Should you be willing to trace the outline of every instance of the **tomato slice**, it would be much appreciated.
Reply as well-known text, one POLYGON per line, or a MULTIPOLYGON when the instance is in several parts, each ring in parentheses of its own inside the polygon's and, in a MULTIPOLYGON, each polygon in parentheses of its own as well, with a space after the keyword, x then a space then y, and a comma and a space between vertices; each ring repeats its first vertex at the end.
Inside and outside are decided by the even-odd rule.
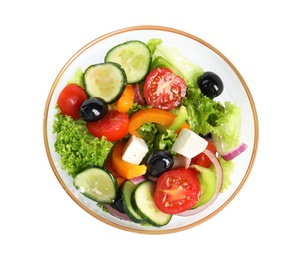
POLYGON ((86 125, 90 133, 96 137, 100 138, 104 136, 105 136, 107 140, 112 142, 117 141, 123 138, 128 132, 129 122, 129 118, 127 113, 123 113, 116 110, 109 110, 107 114, 101 119, 95 122, 88 122, 86 125))
POLYGON ((154 198, 155 203, 159 210, 165 213, 170 214, 176 214, 190 209, 198 202, 200 195, 200 184, 198 179, 196 170, 189 168, 184 168, 182 167, 177 169, 168 171, 164 173, 158 178, 154 198))
MULTIPOLYGON (((195 164, 206 168, 210 168, 212 164, 211 160, 208 157, 205 153, 200 153, 200 154, 196 156, 192 159, 191 164, 195 164)), ((216 148, 212 141, 206 139, 208 143, 206 149, 210 151, 214 154, 217 152, 216 148)))
POLYGON ((88 96, 83 88, 76 84, 71 83, 64 87, 64 88, 61 92, 58 97, 57 103, 62 115, 66 115, 70 116, 75 120, 81 119, 80 118, 79 109, 81 105, 88 97, 88 96))
POLYGON ((155 108, 158 108, 168 110, 172 109, 178 106, 181 102, 183 98, 186 94, 186 89, 187 89, 185 81, 180 77, 175 74, 170 70, 165 68, 154 68, 147 76, 144 85, 144 97, 147 104, 155 108))

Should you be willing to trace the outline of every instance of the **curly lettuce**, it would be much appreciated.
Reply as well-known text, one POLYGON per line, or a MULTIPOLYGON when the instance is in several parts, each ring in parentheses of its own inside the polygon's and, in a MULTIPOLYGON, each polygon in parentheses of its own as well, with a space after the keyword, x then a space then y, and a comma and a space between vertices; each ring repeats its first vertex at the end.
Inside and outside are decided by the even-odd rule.
POLYGON ((83 77, 84 79, 84 74, 81 68, 77 68, 75 71, 75 72, 73 76, 67 83, 68 84, 69 84, 73 83, 78 85, 82 87, 83 88, 84 88, 84 84, 83 77))
POLYGON ((63 170, 66 170, 68 175, 75 177, 77 173, 91 165, 103 166, 104 163, 113 146, 113 143, 108 141, 104 138, 100 139, 96 138, 89 133, 87 129, 83 120, 74 120, 68 116, 62 116, 59 111, 55 114, 55 118, 53 126, 53 133, 56 133, 56 140, 54 146, 56 151, 61 157, 60 161, 63 170))

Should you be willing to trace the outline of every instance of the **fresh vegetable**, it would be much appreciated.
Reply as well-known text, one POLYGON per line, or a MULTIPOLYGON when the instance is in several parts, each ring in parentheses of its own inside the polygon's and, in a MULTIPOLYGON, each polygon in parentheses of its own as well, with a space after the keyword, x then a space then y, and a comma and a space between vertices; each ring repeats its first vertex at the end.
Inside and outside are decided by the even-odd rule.
MULTIPOLYGON (((171 125, 175 119, 176 115, 168 111, 156 108, 150 108, 152 109, 147 108, 139 111, 135 113, 130 117, 129 130, 128 130, 131 135, 139 136, 138 132, 137 131, 143 124, 147 122, 151 122, 159 124, 167 127, 171 125)), ((185 122, 181 125, 180 130, 183 128, 189 128, 189 125, 185 122)))
POLYGON ((151 61, 151 54, 150 50, 146 45, 146 44, 140 41, 136 40, 127 41, 116 46, 109 50, 104 58, 105 62, 114 62, 121 65, 126 73, 127 79, 127 83, 131 84, 140 82, 145 78, 149 70, 150 65, 151 61))
POLYGON ((223 159, 227 161, 229 161, 233 159, 239 155, 247 149, 249 147, 244 143, 240 143, 237 147, 225 153, 222 153, 220 154, 223 159))
POLYGON ((146 172, 146 165, 140 165, 132 164, 127 162, 122 159, 122 153, 125 147, 125 143, 123 142, 117 142, 113 150, 112 157, 111 159, 113 168, 117 171, 117 173, 126 179, 131 179, 145 174, 146 172))
POLYGON ((131 201, 131 197, 132 193, 137 186, 131 181, 129 180, 127 180, 124 184, 122 188, 122 197, 124 210, 130 219, 136 223, 142 223, 143 221, 142 217, 136 212, 132 205, 131 201))
POLYGON ((197 177, 197 173, 194 169, 188 168, 189 169, 181 168, 176 169, 168 171, 164 173, 158 178, 154 195, 154 200, 156 205, 158 209, 165 213, 170 214, 175 214, 183 212, 195 206, 198 201, 200 197, 200 185, 199 181, 197 177))
POLYGON ((164 67, 169 69, 179 76, 183 78, 186 84, 189 88, 193 88, 198 89, 197 82, 197 78, 204 73, 203 68, 193 63, 188 59, 180 54, 179 50, 177 49, 162 45, 162 39, 152 38, 147 42, 147 46, 153 51, 151 68, 164 67))
POLYGON ((228 152, 238 147, 240 140, 241 118, 241 109, 235 105, 229 102, 225 102, 225 106, 223 111, 217 115, 216 123, 217 124, 209 128, 209 129, 212 134, 212 139, 217 149, 218 153, 223 154, 228 152))
POLYGON ((84 88, 83 76, 83 72, 81 68, 77 67, 79 68, 76 68, 74 75, 69 79, 71 80, 68 80, 67 84, 74 84, 78 85, 83 88, 84 88))
POLYGON ((116 110, 109 110, 105 116, 101 119, 95 122, 89 122, 86 124, 87 128, 92 135, 98 138, 100 138, 104 137, 109 141, 114 142, 119 140, 126 136, 128 132, 129 122, 129 118, 127 114, 128 113, 122 113, 116 110))
POLYGON ((78 85, 73 83, 66 85, 59 95, 59 96, 57 100, 58 107, 60 108, 61 112, 62 115, 66 115, 70 116, 75 120, 79 119, 80 118, 79 109, 81 105, 87 98, 88 97, 84 89, 78 85))
MULTIPOLYGON (((182 216, 191 216, 197 214, 201 212, 210 206, 218 197, 222 188, 223 180, 223 173, 220 161, 219 160, 212 152, 206 149, 204 152, 209 158, 212 162, 215 170, 216 178, 216 188, 214 193, 211 199, 203 205, 197 207, 190 210, 187 210, 183 212, 177 214, 177 215, 182 216)), ((195 165, 191 167, 194 168, 200 169, 195 165)))
POLYGON ((73 183, 76 189, 87 197, 97 202, 104 203, 111 203, 115 200, 117 193, 118 188, 117 183, 114 177, 110 172, 103 168, 97 167, 90 167, 77 174, 74 179, 73 183))
POLYGON ((84 84, 86 91, 90 97, 99 97, 105 100, 109 104, 115 102, 120 96, 124 90, 127 82, 126 74, 125 71, 119 64, 110 62, 106 62, 104 63, 94 64, 90 66, 85 70, 83 78, 84 84))
POLYGON ((196 208, 207 203, 207 202, 211 200, 215 193, 216 189, 216 176, 215 172, 208 168, 202 166, 196 165, 191 166, 199 172, 197 175, 200 183, 200 197, 198 201, 195 205, 194 208, 196 208))
POLYGON ((132 84, 134 92, 134 96, 135 100, 138 105, 144 105, 146 104, 143 96, 143 89, 142 84, 138 83, 134 84, 132 84))
POLYGON ((179 130, 182 125, 185 124, 188 118, 188 114, 185 106, 180 106, 180 108, 178 109, 176 117, 170 126, 168 126, 168 129, 174 131, 175 131, 179 130))
POLYGON ((127 179, 118 174, 116 170, 113 167, 111 157, 110 155, 105 162, 104 166, 107 170, 113 174, 117 181, 118 187, 121 187, 125 182, 126 180, 127 179))
MULTIPOLYGON (((194 164, 207 168, 211 167, 212 163, 208 156, 203 152, 192 158, 192 162, 190 163, 194 164)), ((207 149, 213 153, 215 154, 217 151, 215 146, 211 140, 206 139, 207 143, 207 147, 205 148, 207 149)))
POLYGON ((125 221, 131 221, 128 216, 124 213, 120 211, 116 208, 110 205, 110 204, 105 203, 104 202, 103 207, 108 210, 111 215, 119 219, 121 219, 125 221))
POLYGON ((175 108, 181 103, 182 99, 186 94, 186 83, 182 78, 178 76, 168 69, 164 68, 154 68, 147 76, 144 85, 144 97, 147 104, 155 108, 158 108, 168 110, 175 108))
POLYGON ((94 97, 96 98, 90 98, 85 100, 81 105, 79 111, 80 116, 84 121, 89 122, 94 122, 99 120, 105 116, 108 111, 108 106, 106 102, 102 98, 98 98, 94 97))
POLYGON ((132 193, 131 198, 131 203, 133 207, 136 211, 141 217, 144 220, 154 226, 158 227, 166 225, 171 221, 172 215, 167 213, 165 213, 158 208, 155 203, 154 196, 156 188, 156 184, 150 181, 146 181, 141 183, 136 187, 132 193))
POLYGON ((135 95, 134 90, 132 85, 127 85, 125 89, 120 97, 116 102, 116 109, 120 112, 127 113, 129 109, 133 106, 134 102, 135 95))
POLYGON ((71 117, 67 116, 62 116, 59 111, 55 114, 55 118, 53 126, 53 131, 56 135, 56 139, 54 144, 55 150, 60 156, 60 163, 63 169, 63 170, 67 171, 67 174, 73 177, 79 172, 89 166, 94 165, 103 166, 103 165, 111 150, 113 146, 112 143, 107 141, 106 138, 94 138, 94 136, 90 134, 86 127, 86 123, 82 120, 75 121, 71 117))
POLYGON ((223 91, 224 85, 223 87, 223 83, 220 77, 216 74, 212 72, 208 71, 207 71, 202 74, 202 75, 198 77, 197 82, 200 89, 203 94, 212 99, 219 96, 223 91))

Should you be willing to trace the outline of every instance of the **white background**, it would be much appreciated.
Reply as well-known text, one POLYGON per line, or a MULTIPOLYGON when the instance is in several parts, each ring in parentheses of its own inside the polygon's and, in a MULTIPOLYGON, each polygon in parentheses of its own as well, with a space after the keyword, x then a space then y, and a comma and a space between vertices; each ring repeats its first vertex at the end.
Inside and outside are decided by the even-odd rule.
POLYGON ((108 259, 154 258, 159 255, 161 259, 259 259, 287 259, 286 247, 287 218, 286 209, 287 191, 286 151, 286 114, 286 31, 287 17, 283 0, 264 1, 211 1, 189 1, 185 0, 169 1, 138 1, 132 0, 106 1, 44 1, 2 1, 0 5, 0 22, 1 38, 0 43, 1 99, 0 103, 1 113, 0 206, 0 259, 98 259, 102 257, 108 259), (249 178, 237 196, 223 211, 203 224, 182 232, 168 235, 146 235, 123 231, 104 224, 81 209, 67 194, 60 185, 51 169, 45 153, 43 138, 43 116, 46 99, 55 78, 68 59, 83 46, 94 39, 109 32, 134 25, 159 25, 176 28, 198 36, 218 49, 235 65, 246 81, 256 104, 259 121, 259 145, 256 160, 249 178))

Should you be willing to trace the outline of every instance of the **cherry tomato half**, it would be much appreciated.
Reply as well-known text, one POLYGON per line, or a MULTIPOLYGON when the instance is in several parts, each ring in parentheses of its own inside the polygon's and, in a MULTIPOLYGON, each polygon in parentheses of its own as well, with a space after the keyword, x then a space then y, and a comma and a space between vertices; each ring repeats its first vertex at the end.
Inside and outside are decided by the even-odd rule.
POLYGON ((103 136, 105 136, 107 140, 112 142, 117 141, 123 138, 128 132, 129 122, 129 118, 127 113, 123 113, 116 110, 109 110, 105 116, 101 119, 95 122, 88 122, 86 125, 89 132, 96 137, 100 138, 103 136))
POLYGON ((70 116, 75 120, 81 119, 80 118, 79 109, 84 100, 85 100, 89 97, 88 96, 83 88, 76 84, 68 84, 68 85, 64 87, 59 96, 57 102, 60 109, 62 115, 66 115, 70 116))
POLYGON ((190 209, 198 202, 200 195, 200 184, 198 179, 196 170, 189 168, 184 168, 182 167, 177 169, 168 171, 164 173, 158 178, 154 198, 155 203, 159 210, 165 213, 170 214, 174 214, 182 212, 190 209))
MULTIPOLYGON (((200 166, 208 168, 211 167, 212 163, 206 154, 202 153, 200 153, 192 159, 191 164, 195 164, 200 166)), ((208 141, 208 145, 207 145, 206 149, 210 151, 214 154, 217 152, 216 148, 212 141, 205 139, 208 141)))
POLYGON ((144 97, 147 104, 155 108, 158 108, 168 110, 172 109, 178 106, 181 102, 183 98, 186 94, 186 84, 184 80, 180 77, 176 75, 168 69, 164 68, 155 68, 148 74, 144 84, 144 97))

